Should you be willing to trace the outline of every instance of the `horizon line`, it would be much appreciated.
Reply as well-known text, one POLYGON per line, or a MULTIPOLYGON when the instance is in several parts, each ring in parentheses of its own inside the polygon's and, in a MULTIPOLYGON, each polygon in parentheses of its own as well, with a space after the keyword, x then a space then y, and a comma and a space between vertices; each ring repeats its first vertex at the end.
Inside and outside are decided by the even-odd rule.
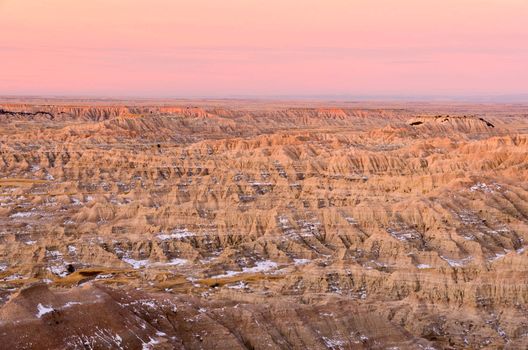
POLYGON ((274 95, 260 94, 237 94, 215 95, 183 95, 177 96, 165 95, 152 96, 136 94, 125 95, 115 94, 101 95, 103 94, 63 94, 0 94, 0 100, 18 99, 23 100, 47 99, 68 101, 69 100, 73 101, 81 99, 92 100, 122 101, 125 100, 141 100, 145 101, 168 100, 222 100, 226 101, 233 100, 237 100, 284 101, 349 102, 445 102, 468 103, 528 103, 528 93, 516 93, 514 94, 477 94, 473 95, 469 94, 459 95, 435 94, 412 95, 408 94, 333 94, 278 94, 274 95))

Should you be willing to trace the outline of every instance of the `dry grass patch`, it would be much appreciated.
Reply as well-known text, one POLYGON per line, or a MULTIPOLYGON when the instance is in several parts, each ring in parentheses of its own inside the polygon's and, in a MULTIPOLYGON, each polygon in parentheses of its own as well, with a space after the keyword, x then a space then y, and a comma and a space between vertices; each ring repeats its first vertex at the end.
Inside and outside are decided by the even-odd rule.
POLYGON ((236 282, 256 283, 262 281, 266 281, 279 280, 285 277, 278 275, 269 275, 257 273, 252 274, 241 274, 233 276, 216 278, 213 277, 199 280, 196 282, 210 287, 220 287, 229 284, 238 283, 236 282))
MULTIPOLYGON (((109 269, 95 268, 89 268, 87 269, 81 269, 74 272, 67 276, 62 278, 58 278, 53 281, 54 285, 59 286, 66 287, 70 286, 77 285, 83 282, 94 279, 99 275, 105 275, 112 274, 112 275, 125 272, 128 270, 109 269)), ((112 277, 107 280, 112 278, 112 277)))

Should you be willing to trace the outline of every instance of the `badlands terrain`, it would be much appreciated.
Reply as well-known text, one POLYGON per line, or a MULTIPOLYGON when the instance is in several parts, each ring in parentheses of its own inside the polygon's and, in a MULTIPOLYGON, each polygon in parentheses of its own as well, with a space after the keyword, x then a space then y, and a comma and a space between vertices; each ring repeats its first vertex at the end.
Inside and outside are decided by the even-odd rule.
POLYGON ((396 105, 238 101, 123 102, 113 101, 8 101, 0 106, 0 339, 1 349, 522 349, 528 347, 528 109, 521 105, 412 104, 396 105))

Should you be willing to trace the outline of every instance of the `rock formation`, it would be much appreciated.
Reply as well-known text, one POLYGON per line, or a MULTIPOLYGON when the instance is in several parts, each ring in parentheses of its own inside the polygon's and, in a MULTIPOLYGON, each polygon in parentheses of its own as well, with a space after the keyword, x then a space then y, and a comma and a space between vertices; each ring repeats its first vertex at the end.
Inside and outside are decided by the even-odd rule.
POLYGON ((110 105, 71 102, 54 104, 14 103, 0 105, 0 343, 11 349, 380 349, 520 349, 528 345, 528 181, 528 108, 517 106, 460 106, 352 107, 249 104, 240 108, 222 104, 185 105, 126 103, 110 105))

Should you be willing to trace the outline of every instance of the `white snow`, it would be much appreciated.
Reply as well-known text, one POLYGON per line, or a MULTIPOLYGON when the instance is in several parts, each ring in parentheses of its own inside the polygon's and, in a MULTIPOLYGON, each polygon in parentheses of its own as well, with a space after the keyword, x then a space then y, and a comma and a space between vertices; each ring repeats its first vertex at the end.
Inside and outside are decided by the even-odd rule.
POLYGON ((20 212, 10 215, 10 218, 26 218, 35 215, 35 213, 33 212, 20 212))
POLYGON ((54 311, 54 309, 48 306, 45 306, 40 303, 37 306, 37 315, 36 313, 37 318, 41 318, 42 316, 46 314, 54 311))
POLYGON ((320 234, 320 228, 322 225, 319 221, 315 220, 309 221, 300 220, 299 223, 301 225, 301 229, 299 235, 303 237, 309 237, 320 234))
POLYGON ((443 256, 440 256, 440 259, 441 258, 447 262, 451 267, 460 267, 465 266, 465 264, 471 260, 472 260, 472 257, 468 257, 463 259, 458 260, 452 259, 447 258, 443 256))
POLYGON ((496 184, 496 183, 489 185, 488 185, 485 183, 477 182, 477 183, 472 186, 471 186, 469 190, 472 192, 481 191, 486 193, 490 193, 494 192, 494 189, 499 190, 501 189, 500 185, 496 184))
POLYGON ((211 278, 223 278, 235 276, 242 273, 241 271, 232 271, 231 270, 227 271, 225 272, 227 273, 219 275, 211 276, 211 278))
POLYGON ((338 339, 334 339, 328 338, 323 336, 322 338, 327 348, 331 349, 335 349, 335 350, 339 349, 343 349, 345 342, 342 340, 338 339))
POLYGON ((505 256, 507 254, 505 253, 496 253, 495 256, 492 257, 487 260, 490 261, 494 261, 499 259, 505 256))
POLYGON ((154 301, 150 300, 142 300, 141 303, 143 305, 154 309, 155 307, 156 309, 156 305, 154 301))
POLYGON ((189 231, 185 229, 174 229, 168 234, 161 233, 157 235, 157 238, 163 241, 168 240, 174 239, 178 239, 195 236, 195 233, 189 231))
POLYGON ((311 261, 310 259, 294 258, 296 259, 292 259, 294 260, 294 264, 297 265, 304 265, 310 263, 311 261))
POLYGON ((345 219, 349 224, 353 225, 357 225, 358 223, 358 222, 355 218, 351 217, 345 217, 345 219))
POLYGON ((236 284, 228 286, 229 289, 244 289, 248 286, 247 285, 245 282, 241 281, 236 284))
POLYGON ((420 237, 419 233, 415 230, 410 228, 404 227, 403 227, 399 229, 387 228, 387 232, 392 236, 398 240, 401 241, 405 241, 417 239, 420 237))
POLYGON ((68 273, 65 267, 61 265, 57 266, 51 266, 47 268, 47 270, 60 277, 64 277, 69 274, 68 273))
POLYGON ((247 273, 264 272, 272 269, 277 268, 278 264, 272 261, 268 260, 263 260, 265 261, 258 261, 254 267, 248 268, 243 268, 243 272, 247 273))
POLYGON ((122 260, 130 265, 135 269, 138 269, 151 266, 180 266, 185 265, 189 263, 189 260, 185 259, 178 258, 174 258, 167 262, 157 262, 151 263, 148 259, 142 260, 137 260, 130 258, 123 258, 122 260))
POLYGON ((121 336, 118 336, 120 335, 116 333, 116 334, 113 338, 113 339, 117 346, 118 345, 121 350, 122 348, 122 340, 121 336))
POLYGON ((419 269, 426 269, 431 268, 431 266, 427 264, 418 264, 417 267, 419 269))
POLYGON ((79 302, 68 302, 61 308, 67 308, 71 307, 75 305, 80 305, 83 303, 79 302))
POLYGON ((62 256, 62 253, 60 251, 56 250, 47 250, 46 252, 46 256, 49 257, 58 258, 62 256))
POLYGON ((18 280, 23 278, 25 277, 19 274, 14 274, 9 276, 8 276, 1 279, 1 281, 9 281, 18 280))
POLYGON ((139 269, 144 267, 148 265, 150 261, 146 260, 137 260, 130 258, 123 258, 122 260, 133 267, 135 269, 139 269))
POLYGON ((367 291, 363 288, 365 287, 361 288, 358 292, 358 296, 363 300, 367 298, 367 291))
POLYGON ((188 263, 189 261, 187 259, 175 258, 173 259, 172 259, 166 264, 169 265, 175 265, 179 266, 180 265, 184 265, 188 263))
POLYGON ((288 225, 289 222, 287 217, 282 216, 278 216, 280 217, 278 218, 281 225, 288 225))
POLYGON ((142 350, 151 350, 155 344, 156 345, 159 344, 159 341, 151 338, 150 339, 148 343, 142 343, 142 350))
POLYGON ((211 276, 211 278, 221 278, 230 277, 243 273, 252 273, 265 272, 274 269, 278 267, 278 264, 270 260, 262 260, 264 261, 260 261, 256 262, 255 266, 250 268, 246 267, 243 268, 242 271, 226 271, 226 273, 221 275, 211 276))
POLYGON ((250 185, 255 186, 273 186, 274 184, 275 183, 267 182, 249 182, 250 185))

